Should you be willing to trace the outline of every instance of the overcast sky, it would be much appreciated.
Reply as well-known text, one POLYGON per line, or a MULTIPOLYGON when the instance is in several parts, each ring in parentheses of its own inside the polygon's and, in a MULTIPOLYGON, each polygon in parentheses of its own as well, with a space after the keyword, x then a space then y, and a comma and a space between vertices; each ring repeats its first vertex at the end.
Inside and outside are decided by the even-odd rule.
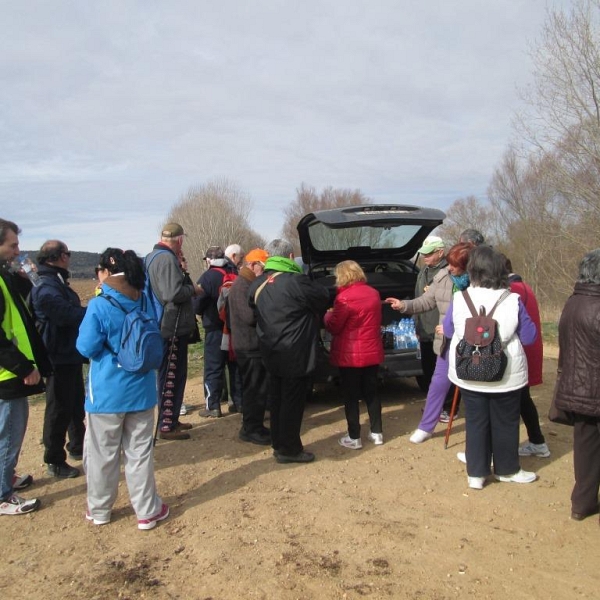
POLYGON ((170 209, 189 188, 224 176, 253 198, 251 225, 268 240, 280 234, 284 212, 300 186, 358 188, 375 201, 416 204, 446 209, 456 198, 475 195, 481 199, 511 137, 511 118, 520 105, 517 89, 532 82, 532 65, 527 49, 540 35, 551 0, 369 0, 303 1, 105 0, 101 2, 0 0, 0 216, 15 221, 22 229, 21 248, 37 249, 46 238, 61 238, 74 250, 100 251, 109 246, 131 247, 143 255, 150 250, 170 209))

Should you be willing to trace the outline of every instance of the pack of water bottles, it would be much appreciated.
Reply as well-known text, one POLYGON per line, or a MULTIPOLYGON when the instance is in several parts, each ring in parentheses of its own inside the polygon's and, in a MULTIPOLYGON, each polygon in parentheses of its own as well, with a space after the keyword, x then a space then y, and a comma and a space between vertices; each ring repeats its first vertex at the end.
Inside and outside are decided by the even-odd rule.
POLYGON ((410 318, 405 318, 382 327, 382 337, 385 350, 386 349, 402 350, 403 349, 417 349, 419 345, 418 339, 415 330, 414 320, 410 318))

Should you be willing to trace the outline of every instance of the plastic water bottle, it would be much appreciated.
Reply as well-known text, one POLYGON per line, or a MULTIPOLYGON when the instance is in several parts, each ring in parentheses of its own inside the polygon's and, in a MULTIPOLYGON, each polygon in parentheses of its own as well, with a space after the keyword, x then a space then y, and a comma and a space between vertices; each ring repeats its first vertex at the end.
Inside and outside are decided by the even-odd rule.
POLYGON ((16 271, 21 271, 25 273, 29 279, 31 283, 35 286, 39 285, 40 281, 40 276, 37 272, 36 268, 32 260, 28 257, 27 253, 16 256, 18 257, 13 261, 13 269, 16 271))

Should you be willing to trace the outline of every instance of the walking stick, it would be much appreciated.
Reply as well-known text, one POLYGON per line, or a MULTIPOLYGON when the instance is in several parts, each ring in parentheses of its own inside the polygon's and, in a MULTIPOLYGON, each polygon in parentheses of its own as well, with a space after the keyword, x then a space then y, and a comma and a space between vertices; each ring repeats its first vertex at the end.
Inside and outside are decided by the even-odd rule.
MULTIPOLYGON (((160 418, 162 401, 166 386, 167 381, 167 377, 165 376, 160 396, 160 400, 158 406, 158 410, 157 421, 153 441, 153 446, 155 446, 157 442, 158 435, 160 423, 160 418)), ((169 351, 167 362, 167 370, 173 354, 175 343, 176 334, 180 316, 181 310, 181 305, 180 305, 177 312, 173 337, 172 335, 169 351)))
POLYGON ((448 423, 445 436, 444 448, 447 449, 452 426, 456 410, 456 406, 460 395, 460 390, 458 386, 455 386, 455 389, 448 423))

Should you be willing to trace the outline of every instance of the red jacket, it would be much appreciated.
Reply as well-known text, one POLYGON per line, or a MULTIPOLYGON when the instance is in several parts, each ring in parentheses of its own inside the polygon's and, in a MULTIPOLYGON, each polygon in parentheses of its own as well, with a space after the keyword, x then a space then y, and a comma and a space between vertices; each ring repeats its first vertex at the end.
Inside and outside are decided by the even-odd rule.
POLYGON ((524 347, 528 365, 528 386, 534 386, 542 383, 543 350, 542 333, 538 303, 531 287, 521 280, 514 280, 509 283, 511 291, 519 295, 531 319, 537 328, 538 334, 534 343, 524 347))
POLYGON ((331 346, 330 360, 333 365, 341 367, 362 367, 376 365, 382 363, 384 359, 384 354, 381 331, 382 306, 379 293, 364 282, 358 282, 338 289, 333 309, 325 314, 324 320, 326 329, 333 335, 331 346))

